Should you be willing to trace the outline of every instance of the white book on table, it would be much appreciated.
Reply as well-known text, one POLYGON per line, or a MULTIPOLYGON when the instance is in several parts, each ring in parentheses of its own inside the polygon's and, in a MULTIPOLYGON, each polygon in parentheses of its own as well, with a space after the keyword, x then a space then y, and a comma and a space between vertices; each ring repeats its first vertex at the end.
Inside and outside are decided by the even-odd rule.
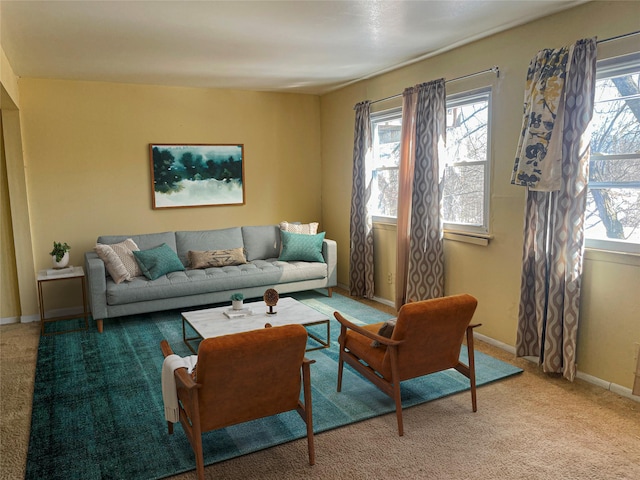
POLYGON ((63 275, 73 273, 75 267, 71 266, 67 266, 67 267, 57 269, 55 268, 47 269, 46 271, 46 275, 48 276, 52 276, 63 275))

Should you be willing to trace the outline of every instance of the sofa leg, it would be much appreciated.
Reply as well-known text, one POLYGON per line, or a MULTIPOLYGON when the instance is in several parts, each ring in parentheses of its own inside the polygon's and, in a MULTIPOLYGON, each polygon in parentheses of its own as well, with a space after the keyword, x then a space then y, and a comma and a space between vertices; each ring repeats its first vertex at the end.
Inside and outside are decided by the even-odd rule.
POLYGON ((103 319, 96 319, 96 323, 97 327, 99 333, 103 333, 103 319))
POLYGON ((329 287, 327 288, 328 292, 328 297, 332 298, 333 288, 331 287, 329 287))

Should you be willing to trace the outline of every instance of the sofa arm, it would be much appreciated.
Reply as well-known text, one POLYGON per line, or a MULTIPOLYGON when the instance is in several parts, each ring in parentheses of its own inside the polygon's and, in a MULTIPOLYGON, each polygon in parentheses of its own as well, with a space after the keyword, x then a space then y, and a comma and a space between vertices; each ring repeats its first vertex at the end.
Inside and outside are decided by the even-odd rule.
POLYGON ((322 254, 324 258, 327 265, 327 287, 333 287, 337 285, 337 245, 336 241, 329 239, 324 239, 322 247, 322 254))
POLYGON ((107 296, 106 287, 106 274, 104 262, 98 256, 95 252, 91 251, 85 253, 85 272, 88 289, 88 298, 92 317, 96 320, 101 320, 107 317, 107 307, 106 300, 107 296))

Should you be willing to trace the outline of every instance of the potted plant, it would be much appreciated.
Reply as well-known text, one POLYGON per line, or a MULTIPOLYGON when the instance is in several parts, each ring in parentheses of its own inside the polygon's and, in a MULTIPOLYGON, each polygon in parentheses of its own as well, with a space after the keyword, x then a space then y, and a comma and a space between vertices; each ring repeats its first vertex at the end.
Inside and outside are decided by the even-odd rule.
POLYGON ((66 243, 55 242, 54 240, 53 245, 53 250, 49 253, 52 257, 53 264, 54 268, 63 268, 67 266, 69 262, 69 251, 71 247, 66 243))
POLYGON ((243 308, 243 302, 244 296, 242 293, 238 292, 233 294, 232 294, 230 298, 232 302, 232 306, 233 310, 242 310, 243 308))

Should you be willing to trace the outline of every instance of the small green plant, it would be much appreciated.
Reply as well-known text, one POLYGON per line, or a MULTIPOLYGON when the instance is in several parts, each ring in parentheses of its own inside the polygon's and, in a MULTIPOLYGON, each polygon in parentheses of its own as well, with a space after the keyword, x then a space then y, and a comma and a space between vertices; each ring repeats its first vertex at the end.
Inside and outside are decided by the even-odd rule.
POLYGON ((60 262, 65 254, 65 253, 69 251, 71 247, 65 242, 66 243, 61 243, 53 241, 53 249, 50 253, 50 255, 55 256, 56 260, 56 262, 60 262))
POLYGON ((241 293, 237 292, 237 293, 232 294, 230 298, 233 301, 241 301, 244 299, 244 295, 241 293))

